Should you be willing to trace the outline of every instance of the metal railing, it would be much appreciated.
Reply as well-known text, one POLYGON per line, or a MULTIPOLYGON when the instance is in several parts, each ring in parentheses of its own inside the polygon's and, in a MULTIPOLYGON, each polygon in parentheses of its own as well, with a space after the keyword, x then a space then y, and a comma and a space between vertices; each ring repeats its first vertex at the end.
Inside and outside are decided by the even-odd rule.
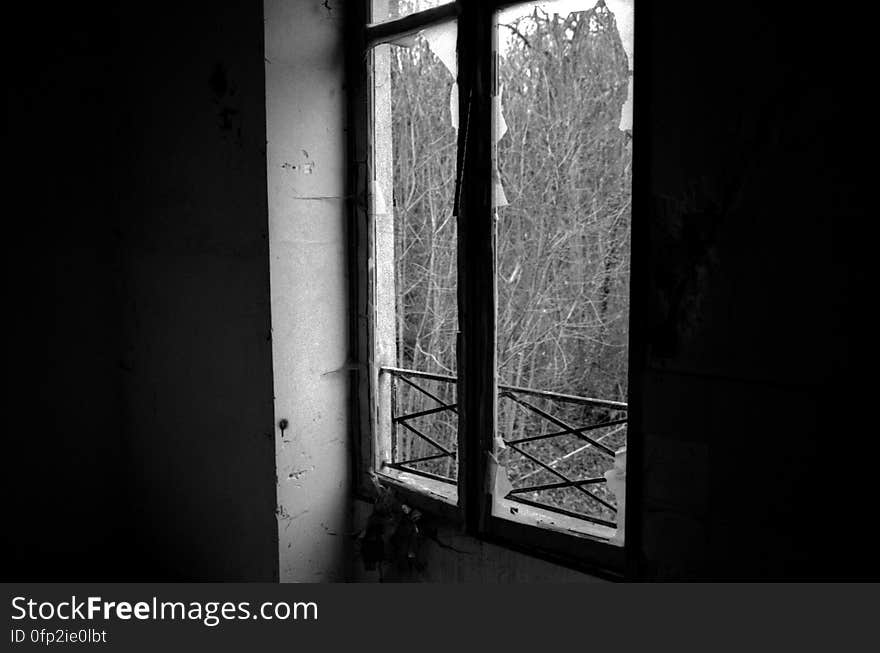
MULTIPOLYGON (((602 442, 626 428, 627 403, 498 384, 498 398, 514 402, 521 409, 551 425, 558 430, 516 438, 507 438, 504 433, 499 434, 506 447, 534 465, 531 471, 509 480, 515 484, 543 471, 559 480, 553 482, 516 487, 500 498, 609 527, 615 528, 617 523, 593 514, 576 511, 523 495, 570 488, 581 493, 594 505, 600 505, 612 513, 617 514, 617 507, 588 488, 607 483, 604 477, 573 478, 555 467, 561 462, 590 449, 614 462, 615 451, 602 442), (605 419, 595 423, 574 426, 537 405, 535 399, 601 409, 605 419), (580 447, 548 462, 523 448, 525 444, 562 437, 575 437, 585 443, 580 447), (608 428, 613 429, 595 438, 592 432, 608 428)), ((392 401, 391 419, 394 430, 392 441, 392 460, 384 463, 385 467, 456 486, 456 479, 412 466, 419 463, 444 460, 456 461, 457 453, 454 445, 445 445, 412 424, 412 420, 447 413, 457 414, 457 404, 443 399, 418 383, 419 380, 451 384, 457 384, 457 377, 384 366, 382 372, 411 387, 435 403, 435 407, 396 415, 396 402, 392 401), (414 436, 432 446, 438 453, 399 460, 396 443, 397 427, 402 427, 414 436)))

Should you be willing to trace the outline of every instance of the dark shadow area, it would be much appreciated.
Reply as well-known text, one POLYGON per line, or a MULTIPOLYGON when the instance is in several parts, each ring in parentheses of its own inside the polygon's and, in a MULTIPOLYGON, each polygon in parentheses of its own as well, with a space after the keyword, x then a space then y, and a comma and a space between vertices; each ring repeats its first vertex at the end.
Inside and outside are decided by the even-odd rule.
POLYGON ((19 4, 10 19, 7 141, 13 209, 7 213, 7 366, 7 427, 10 517, 4 530, 14 553, 4 577, 31 580, 271 580, 277 577, 277 560, 265 170, 265 123, 261 3, 219 7, 214 3, 132 5, 56 3, 47 7, 19 4))
MULTIPOLYGON (((16 5, 8 18, 7 143, 9 209, 6 213, 6 398, 7 541, 14 554, 5 559, 4 580, 132 581, 137 580, 272 580, 278 577, 266 191, 262 3, 196 3, 16 5)), ((636 220, 650 224, 633 250, 647 270, 633 290, 643 354, 642 477, 641 573, 651 579, 880 578, 871 522, 876 511, 878 446, 871 422, 869 360, 874 333, 869 201, 871 162, 867 17, 777 3, 642 3, 636 10, 639 83, 636 87, 636 220)))

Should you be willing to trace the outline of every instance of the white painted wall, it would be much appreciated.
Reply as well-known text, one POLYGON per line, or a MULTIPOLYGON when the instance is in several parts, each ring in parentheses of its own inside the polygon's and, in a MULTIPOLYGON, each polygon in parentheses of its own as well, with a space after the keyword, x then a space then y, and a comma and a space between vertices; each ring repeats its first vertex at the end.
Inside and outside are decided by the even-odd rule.
POLYGON ((300 0, 265 0, 266 37, 267 151, 272 324, 275 401, 279 562, 281 582, 326 582, 346 580, 350 504, 350 478, 347 407, 349 378, 345 372, 333 372, 345 364, 347 345, 347 279, 344 220, 345 147, 342 30, 341 3, 300 0), (283 433, 276 426, 281 419, 287 419, 290 425, 283 433))

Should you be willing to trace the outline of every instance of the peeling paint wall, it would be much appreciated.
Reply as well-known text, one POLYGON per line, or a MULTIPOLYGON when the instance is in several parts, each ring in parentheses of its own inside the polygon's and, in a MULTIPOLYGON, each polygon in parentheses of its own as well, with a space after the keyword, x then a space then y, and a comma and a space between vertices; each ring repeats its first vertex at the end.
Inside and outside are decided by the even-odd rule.
POLYGON ((285 581, 331 582, 345 580, 348 566, 350 479, 348 428, 348 373, 346 369, 348 301, 345 219, 344 111, 342 17, 340 2, 268 0, 265 4, 266 33, 267 147, 273 350, 276 423, 285 418, 289 424, 283 431, 276 426, 277 491, 280 580, 285 581))

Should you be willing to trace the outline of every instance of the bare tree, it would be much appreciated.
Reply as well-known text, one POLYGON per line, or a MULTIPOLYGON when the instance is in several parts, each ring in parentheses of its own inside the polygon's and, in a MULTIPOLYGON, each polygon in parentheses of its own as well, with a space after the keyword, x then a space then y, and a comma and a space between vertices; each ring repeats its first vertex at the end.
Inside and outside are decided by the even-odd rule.
MULTIPOLYGON (((507 132, 497 145, 497 164, 509 205, 497 209, 498 369, 500 383, 626 402, 630 215, 631 209, 631 137, 618 129, 629 80, 629 65, 611 12, 601 2, 596 8, 562 17, 538 10, 502 28, 515 35, 499 65, 499 86, 507 132)), ((456 220, 451 216, 455 173, 455 133, 449 117, 450 74, 422 38, 409 47, 394 48, 392 79, 398 338, 398 363, 401 367, 455 375, 456 293, 456 220)), ((600 474, 608 465, 575 438, 550 438, 528 444, 529 452, 579 475, 600 474)), ((499 404, 499 429, 507 440, 547 432, 550 426, 510 401, 499 404)), ((425 419, 423 429, 452 448, 455 444, 455 416, 447 411, 425 419)), ((398 413, 422 411, 435 405, 424 395, 404 386, 397 393, 398 413)), ((513 477, 539 480, 548 474, 522 456, 510 455, 507 461, 513 477)), ((603 417, 582 406, 555 405, 552 410, 565 421, 578 423, 603 417)), ((412 457, 437 453, 431 445, 416 437, 400 437, 401 452, 412 457)), ((583 494, 562 489, 552 497, 559 505, 584 510, 583 494)), ((444 474, 455 473, 449 458, 425 463, 425 468, 444 474)), ((599 435, 618 445, 624 442, 626 430, 611 429, 599 435)), ((452 389, 436 383, 431 389, 450 402, 452 389)))

